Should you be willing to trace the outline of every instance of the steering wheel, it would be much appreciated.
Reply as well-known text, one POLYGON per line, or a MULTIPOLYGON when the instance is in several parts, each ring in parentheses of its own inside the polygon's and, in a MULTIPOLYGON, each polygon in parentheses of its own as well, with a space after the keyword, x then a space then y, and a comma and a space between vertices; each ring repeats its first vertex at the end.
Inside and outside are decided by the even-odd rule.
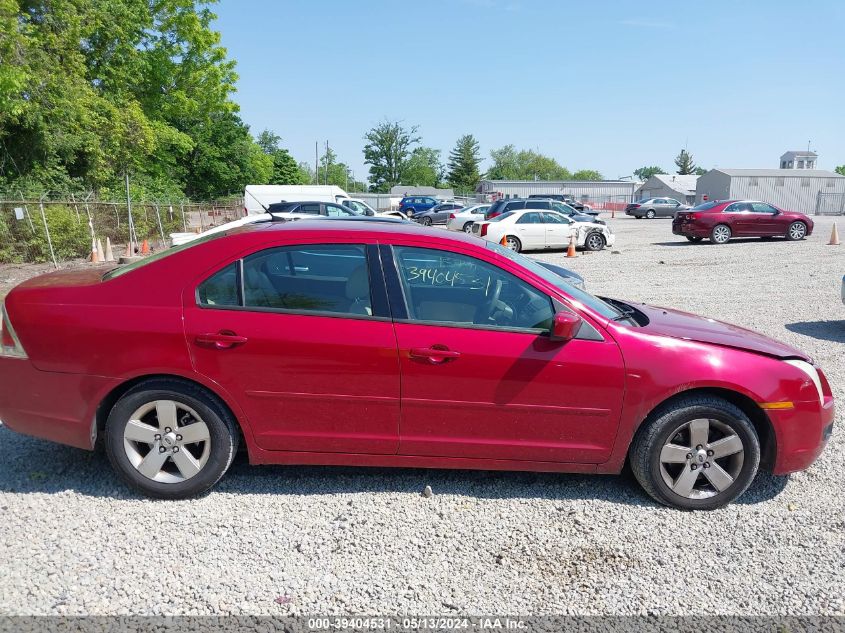
POLYGON ((485 312, 484 319, 487 320, 491 319, 496 312, 503 285, 502 279, 497 279, 491 297, 485 305, 485 312))

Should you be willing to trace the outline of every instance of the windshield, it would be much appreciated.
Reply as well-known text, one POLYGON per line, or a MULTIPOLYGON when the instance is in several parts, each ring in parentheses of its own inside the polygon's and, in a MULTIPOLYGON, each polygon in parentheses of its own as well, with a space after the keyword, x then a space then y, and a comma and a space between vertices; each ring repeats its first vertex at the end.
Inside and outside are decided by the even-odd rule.
POLYGON ((573 299, 608 319, 617 319, 624 315, 621 311, 595 296, 567 282, 560 276, 533 260, 499 244, 487 241, 486 247, 529 270, 563 291, 573 299))
POLYGON ((552 204, 552 208, 557 211, 566 215, 571 215, 577 213, 573 208, 563 203, 557 202, 552 204))
POLYGON ((229 231, 221 231, 198 238, 183 244, 166 249, 132 263, 120 266, 109 271, 103 275, 102 280, 105 281, 118 277, 142 267, 198 245, 227 235, 229 231))

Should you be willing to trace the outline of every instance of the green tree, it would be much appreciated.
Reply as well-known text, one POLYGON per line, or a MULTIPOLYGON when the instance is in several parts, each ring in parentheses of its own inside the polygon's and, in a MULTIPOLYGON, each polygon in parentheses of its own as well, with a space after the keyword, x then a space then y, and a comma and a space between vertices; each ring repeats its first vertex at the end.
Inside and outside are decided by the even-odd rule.
POLYGON ((657 166, 643 166, 638 169, 634 170, 633 174, 641 181, 645 182, 654 175, 664 174, 668 173, 661 168, 657 166))
POLYGON ((531 150, 523 150, 517 151, 513 145, 507 145, 491 152, 493 164, 486 176, 491 179, 502 180, 569 180, 572 176, 568 169, 558 164, 556 160, 538 153, 531 150))
POLYGON ((682 149, 680 153, 675 160, 675 164, 678 168, 677 174, 682 175, 690 175, 695 174, 697 167, 693 161, 692 155, 688 153, 685 149, 682 149))
POLYGON ((444 175, 444 168, 440 159, 441 151, 427 147, 415 147, 402 169, 400 180, 402 184, 413 186, 425 186, 436 187, 440 185, 444 175))
POLYGON ((479 144, 472 134, 461 136, 457 141, 449 156, 447 181, 456 190, 462 192, 474 192, 481 177, 480 168, 479 144))
POLYGON ((387 192, 393 186, 400 183, 403 170, 413 148, 421 140, 417 134, 418 126, 404 127, 400 122, 387 120, 368 131, 364 138, 366 142, 363 152, 365 161, 369 166, 371 188, 377 192, 387 192))
POLYGON ((701 167, 696 167, 694 171, 694 175, 701 176, 707 173, 708 169, 701 167))
POLYGON ((601 173, 595 170, 584 169, 586 170, 579 170, 572 174, 572 180, 593 181, 600 181, 604 179, 601 173))
POLYGON ((845 176, 845 165, 841 165, 836 167, 835 170, 836 173, 845 176))

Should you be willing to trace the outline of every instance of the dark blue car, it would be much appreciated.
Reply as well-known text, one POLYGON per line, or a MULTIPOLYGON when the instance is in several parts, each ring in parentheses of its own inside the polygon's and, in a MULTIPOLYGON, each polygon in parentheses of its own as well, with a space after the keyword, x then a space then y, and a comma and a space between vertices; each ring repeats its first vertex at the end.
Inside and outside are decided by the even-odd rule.
POLYGON ((437 205, 439 203, 436 198, 429 196, 407 196, 402 198, 400 205, 400 210, 410 217, 411 217, 416 213, 430 209, 437 205))

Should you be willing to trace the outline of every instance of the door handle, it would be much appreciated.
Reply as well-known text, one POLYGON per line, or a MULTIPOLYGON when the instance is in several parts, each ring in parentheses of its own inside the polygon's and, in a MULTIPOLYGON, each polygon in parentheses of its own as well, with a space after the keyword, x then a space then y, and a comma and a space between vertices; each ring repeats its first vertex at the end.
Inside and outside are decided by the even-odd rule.
POLYGON ((246 343, 248 339, 245 337, 236 335, 233 331, 224 330, 217 333, 210 333, 200 334, 196 336, 195 341, 199 346, 210 347, 220 350, 227 349, 246 343))
POLYGON ((428 348, 411 348, 409 351, 409 358, 416 360, 421 360, 433 364, 442 364, 450 360, 454 360, 460 357, 460 352, 450 350, 443 345, 434 345, 428 348))

